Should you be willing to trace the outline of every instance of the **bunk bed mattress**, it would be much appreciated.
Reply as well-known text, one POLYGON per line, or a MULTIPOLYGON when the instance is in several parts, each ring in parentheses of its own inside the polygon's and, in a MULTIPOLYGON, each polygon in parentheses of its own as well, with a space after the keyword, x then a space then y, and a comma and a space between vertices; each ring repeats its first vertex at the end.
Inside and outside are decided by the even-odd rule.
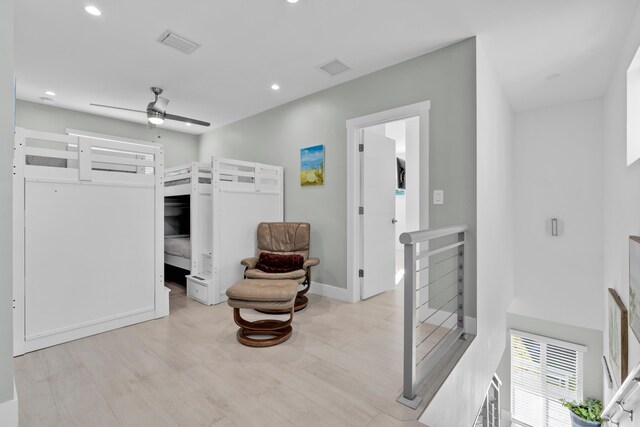
POLYGON ((171 255, 191 259, 191 246, 190 237, 188 236, 178 235, 180 236, 165 236, 165 253, 171 255))

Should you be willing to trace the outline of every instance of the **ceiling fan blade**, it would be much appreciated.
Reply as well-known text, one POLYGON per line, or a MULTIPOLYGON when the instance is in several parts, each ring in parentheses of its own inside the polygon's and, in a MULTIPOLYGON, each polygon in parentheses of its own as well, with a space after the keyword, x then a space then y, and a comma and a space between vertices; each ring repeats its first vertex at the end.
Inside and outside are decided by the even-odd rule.
POLYGON ((161 114, 165 112, 169 102, 170 101, 166 98, 158 96, 156 100, 148 105, 148 109, 150 109, 161 114))
POLYGON ((171 114, 166 114, 164 115, 165 119, 174 120, 189 123, 198 125, 203 126, 210 126, 210 123, 195 119, 185 117, 171 114))
POLYGON ((100 104, 91 103, 88 105, 95 106, 120 110, 129 111, 143 113, 147 114, 146 113, 146 111, 132 109, 120 107, 106 105, 100 104))

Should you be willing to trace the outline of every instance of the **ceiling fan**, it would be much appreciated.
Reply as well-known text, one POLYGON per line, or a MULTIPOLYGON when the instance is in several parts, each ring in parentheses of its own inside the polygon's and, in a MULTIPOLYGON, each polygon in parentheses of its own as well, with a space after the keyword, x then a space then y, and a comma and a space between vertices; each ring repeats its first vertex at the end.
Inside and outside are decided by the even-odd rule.
POLYGON ((161 97, 163 89, 156 87, 150 87, 151 90, 155 96, 155 100, 148 104, 146 111, 106 105, 100 104, 90 103, 90 105, 95 106, 130 111, 142 113, 146 113, 148 121, 150 127, 163 124, 165 119, 179 121, 189 124, 194 124, 202 126, 210 126, 210 123, 203 121, 186 117, 166 113, 166 109, 169 102, 168 98, 161 97))

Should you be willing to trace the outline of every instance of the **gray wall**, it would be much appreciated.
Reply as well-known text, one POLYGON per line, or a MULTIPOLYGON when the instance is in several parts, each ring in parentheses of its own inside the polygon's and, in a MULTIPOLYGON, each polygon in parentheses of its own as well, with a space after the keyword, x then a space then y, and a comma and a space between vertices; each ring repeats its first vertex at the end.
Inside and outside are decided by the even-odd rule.
POLYGON ((497 371, 498 375, 502 381, 501 398, 502 408, 510 411, 511 394, 510 381, 510 336, 509 329, 514 329, 587 346, 587 352, 584 356, 584 397, 602 399, 602 365, 601 358, 603 353, 602 342, 602 331, 574 326, 562 323, 553 322, 525 316, 509 313, 507 317, 507 341, 504 353, 497 371))
POLYGON ((12 163, 13 156, 14 108, 13 34, 13 0, 2 0, 0 4, 0 139, 0 290, 0 403, 13 399, 12 308, 12 163))
MULTIPOLYGON (((435 207, 430 203, 430 227, 462 223, 470 225, 470 259, 475 260, 476 210, 476 108, 475 39, 468 39, 457 44, 339 85, 201 135, 200 156, 202 160, 217 155, 285 166, 285 219, 306 221, 312 224, 312 254, 322 259, 321 265, 314 272, 316 281, 345 288, 347 281, 346 250, 346 120, 393 108, 427 100, 431 100, 430 129, 430 143, 431 163, 428 169, 431 187, 445 190, 445 205, 435 207), (318 144, 325 144, 325 186, 301 188, 299 182, 299 149, 318 144)), ((467 272, 470 283, 475 283, 475 261, 471 262, 467 272)))
POLYGON ((52 106, 22 101, 17 101, 16 125, 23 128, 64 134, 67 128, 76 129, 143 140, 160 142, 164 145, 165 157, 165 166, 170 167, 198 160, 198 148, 199 136, 159 128, 149 129, 144 125, 65 109, 52 106))

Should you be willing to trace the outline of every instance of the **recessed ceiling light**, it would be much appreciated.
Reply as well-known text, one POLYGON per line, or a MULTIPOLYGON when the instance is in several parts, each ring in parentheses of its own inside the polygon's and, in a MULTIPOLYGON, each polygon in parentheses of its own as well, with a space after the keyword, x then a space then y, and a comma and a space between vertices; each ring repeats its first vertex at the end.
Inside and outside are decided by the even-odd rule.
POLYGON ((49 90, 44 93, 49 96, 54 96, 56 95, 55 92, 49 90))
POLYGON ((294 4, 298 2, 298 0, 287 0, 288 3, 294 4))
POLYGON ((189 127, 192 126, 192 123, 186 122, 185 121, 185 126, 189 127))
POLYGON ((275 91, 279 90, 280 88, 279 84, 275 83, 271 85, 271 89, 275 91))
POLYGON ((85 7, 85 11, 90 14, 94 16, 99 16, 101 15, 101 11, 96 7, 92 5, 90 5, 85 7))

